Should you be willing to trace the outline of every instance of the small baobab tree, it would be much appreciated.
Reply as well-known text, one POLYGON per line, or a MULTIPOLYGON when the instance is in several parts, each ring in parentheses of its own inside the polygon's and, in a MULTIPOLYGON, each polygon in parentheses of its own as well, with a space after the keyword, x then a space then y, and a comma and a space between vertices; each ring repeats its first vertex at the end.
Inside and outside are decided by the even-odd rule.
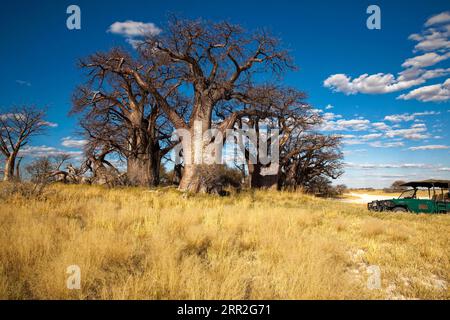
POLYGON ((32 137, 43 133, 49 123, 44 120, 45 116, 45 111, 37 108, 34 106, 21 106, 19 107, 13 107, 6 110, 0 114, 0 151, 3 155, 5 159, 4 174, 3 181, 12 181, 18 178, 17 173, 16 164, 19 153, 24 146, 27 145, 32 137))

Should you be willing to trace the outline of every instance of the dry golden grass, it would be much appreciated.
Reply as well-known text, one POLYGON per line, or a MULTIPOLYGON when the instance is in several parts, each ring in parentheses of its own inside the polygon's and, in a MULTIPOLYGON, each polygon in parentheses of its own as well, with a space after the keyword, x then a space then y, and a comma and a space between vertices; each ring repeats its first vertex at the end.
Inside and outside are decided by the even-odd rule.
POLYGON ((449 298, 449 275, 450 216, 379 213, 369 213, 364 207, 287 192, 246 192, 223 198, 203 195, 185 196, 172 189, 150 191, 138 188, 110 189, 99 187, 53 185, 42 196, 8 195, 0 199, 0 298, 5 299, 344 299, 449 298), (66 286, 66 267, 77 264, 81 269, 81 290, 68 290, 66 286), (381 268, 382 289, 374 290, 367 289, 367 269, 372 264, 381 268))

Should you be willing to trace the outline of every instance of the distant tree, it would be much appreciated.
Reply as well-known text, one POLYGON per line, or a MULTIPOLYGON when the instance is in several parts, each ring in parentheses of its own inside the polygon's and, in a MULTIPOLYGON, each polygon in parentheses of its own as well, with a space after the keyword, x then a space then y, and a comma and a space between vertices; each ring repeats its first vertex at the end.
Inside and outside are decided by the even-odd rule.
POLYGON ((43 133, 48 124, 45 120, 45 111, 37 108, 34 106, 22 106, 20 107, 13 107, 6 110, 0 114, 0 151, 5 158, 4 175, 4 181, 11 181, 20 178, 16 173, 16 162, 21 148, 28 144, 32 137, 43 133))
POLYGON ((343 184, 340 184, 335 187, 335 189, 337 194, 340 195, 341 195, 347 192, 348 191, 348 187, 347 186, 343 184))
POLYGON ((390 188, 394 191, 396 192, 401 191, 403 191, 407 189, 407 187, 401 186, 407 182, 400 180, 397 181, 393 182, 390 188))
POLYGON ((281 88, 271 85, 267 85, 252 90, 253 97, 245 107, 238 119, 236 127, 240 129, 252 130, 255 134, 256 141, 249 143, 240 140, 238 144, 244 154, 249 176, 249 183, 251 188, 271 188, 276 189, 279 187, 280 177, 282 167, 275 163, 263 164, 261 160, 259 152, 262 151, 266 154, 271 155, 271 144, 274 139, 278 139, 279 148, 281 152, 279 155, 279 164, 283 163, 291 154, 282 151, 287 147, 293 136, 303 135, 314 126, 320 123, 320 118, 318 114, 312 111, 311 106, 304 101, 306 94, 293 88, 281 88), (270 131, 277 128, 279 136, 275 138, 270 131), (260 148, 264 146, 268 147, 266 151, 260 148))
POLYGON ((26 170, 30 177, 31 181, 35 183, 46 183, 50 182, 59 181, 66 182, 70 173, 62 169, 63 164, 71 159, 71 155, 63 153, 59 155, 51 156, 39 157, 35 159, 30 163, 26 166, 26 170))
POLYGON ((302 188, 316 193, 317 187, 324 188, 326 180, 339 178, 343 173, 342 153, 340 147, 340 138, 336 136, 327 136, 315 133, 310 134, 292 135, 289 136, 289 141, 282 150, 280 165, 282 166, 281 186, 287 188, 302 188))

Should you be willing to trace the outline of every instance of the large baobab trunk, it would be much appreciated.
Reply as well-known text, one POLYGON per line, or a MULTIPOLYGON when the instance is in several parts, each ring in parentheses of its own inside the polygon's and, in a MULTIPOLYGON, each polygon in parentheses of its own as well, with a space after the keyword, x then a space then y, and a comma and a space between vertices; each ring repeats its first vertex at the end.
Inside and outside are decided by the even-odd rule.
POLYGON ((11 155, 6 161, 4 171, 4 181, 13 181, 15 178, 14 171, 16 159, 16 157, 15 155, 11 155))
POLYGON ((20 170, 22 159, 23 161, 23 157, 19 157, 15 168, 15 179, 20 182, 21 180, 21 170, 20 170))
POLYGON ((193 109, 199 111, 196 117, 190 132, 189 146, 187 146, 183 141, 183 148, 188 147, 188 149, 183 151, 185 164, 183 174, 179 186, 179 190, 193 193, 206 192, 209 186, 205 186, 206 181, 205 176, 209 172, 208 167, 214 165, 212 157, 216 156, 208 152, 207 147, 212 141, 212 136, 203 136, 207 131, 211 129, 211 116, 212 106, 208 108, 199 107, 193 109), (202 109, 207 111, 201 112, 202 109), (190 154, 190 158, 186 155, 190 154))
POLYGON ((129 181, 132 185, 148 187, 154 187, 159 185, 160 157, 161 152, 159 143, 155 137, 156 133, 154 128, 148 128, 148 122, 144 120, 144 117, 141 110, 139 111, 135 111, 130 118, 133 124, 133 129, 130 130, 130 151, 127 160, 127 176, 129 181))
POLYGON ((264 174, 264 167, 260 164, 254 164, 248 163, 249 176, 250 188, 255 189, 278 189, 278 179, 279 177, 278 173, 270 173, 264 174))
POLYGON ((139 156, 135 157, 129 157, 127 160, 127 175, 128 179, 132 185, 141 186, 158 186, 160 178, 159 174, 160 168, 159 155, 152 155, 148 154, 148 155, 139 156))
POLYGON ((184 167, 182 178, 179 185, 179 190, 191 192, 196 193, 200 192, 203 188, 202 187, 202 176, 203 172, 201 165, 193 164, 186 165, 184 167))

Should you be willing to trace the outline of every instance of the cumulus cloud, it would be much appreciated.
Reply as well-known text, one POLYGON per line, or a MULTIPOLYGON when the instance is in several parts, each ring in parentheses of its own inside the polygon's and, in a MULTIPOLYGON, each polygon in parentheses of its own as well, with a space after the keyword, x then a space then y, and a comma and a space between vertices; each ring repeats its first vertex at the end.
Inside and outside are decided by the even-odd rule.
POLYGON ((147 23, 128 20, 124 22, 115 22, 108 28, 107 32, 115 34, 121 35, 126 38, 127 42, 136 49, 142 42, 142 37, 149 36, 154 36, 159 34, 163 31, 153 23, 147 23))
POLYGON ((124 22, 115 22, 109 27, 108 32, 121 35, 130 38, 148 35, 157 35, 161 33, 161 29, 160 29, 153 23, 146 23, 128 20, 124 22))
POLYGON ((70 148, 81 148, 85 146, 88 141, 87 140, 79 139, 73 139, 73 138, 69 136, 62 139, 62 143, 61 141, 62 146, 70 148))
POLYGON ((374 122, 376 123, 372 123, 372 125, 376 130, 385 131, 390 129, 390 125, 389 127, 386 123, 382 122, 374 122))
POLYGON ((63 154, 68 154, 74 157, 78 157, 82 156, 82 151, 67 151, 63 150, 53 147, 43 145, 41 146, 33 146, 25 147, 18 153, 22 156, 40 157, 49 156, 55 156, 63 154))
POLYGON ((329 112, 325 113, 322 116, 325 121, 330 120, 332 120, 338 118, 342 118, 342 116, 340 115, 329 112))
POLYGON ((42 121, 41 123, 42 125, 54 128, 58 127, 58 124, 53 122, 46 121, 42 121))
POLYGON ((334 91, 344 93, 348 95, 359 93, 372 94, 380 94, 393 92, 410 88, 414 86, 419 85, 425 82, 425 80, 419 77, 411 80, 399 78, 397 78, 392 74, 379 73, 374 75, 364 74, 354 79, 353 79, 345 74, 336 74, 331 76, 324 81, 324 86, 333 90, 334 91))
POLYGON ((450 74, 450 69, 425 70, 421 69, 411 69, 400 73, 397 78, 392 74, 379 73, 371 75, 365 74, 353 79, 345 74, 336 74, 329 77, 323 82, 324 86, 336 92, 341 92, 348 95, 351 95, 359 93, 370 94, 382 94, 395 92, 408 89, 415 86, 421 85, 430 79, 445 76, 450 74))
POLYGON ((384 120, 396 123, 406 121, 410 121, 417 120, 416 117, 422 116, 435 115, 439 115, 440 113, 441 112, 431 111, 426 111, 424 112, 419 112, 411 114, 408 113, 400 114, 389 115, 385 116, 384 120))
POLYGON ((450 33, 450 24, 436 26, 427 28, 419 34, 411 34, 408 39, 417 42, 415 46, 415 51, 429 52, 432 51, 444 51, 450 48, 450 43, 449 39, 450 33))
POLYGON ((366 140, 370 140, 379 138, 383 136, 383 134, 379 133, 372 133, 374 134, 369 134, 361 136, 362 139, 366 140))
POLYGON ((422 145, 424 146, 413 147, 407 148, 412 151, 429 150, 435 150, 450 149, 450 147, 445 145, 422 145))
POLYGON ((407 59, 402 65, 402 67, 407 68, 411 67, 412 68, 417 69, 432 66, 436 64, 449 58, 450 58, 450 53, 449 53, 442 55, 432 52, 428 53, 426 53, 422 55, 407 59))
POLYGON ((406 94, 403 94, 398 97, 398 99, 407 100, 416 100, 424 102, 444 102, 450 100, 450 78, 443 82, 445 83, 426 86, 421 87, 413 90, 406 94))
POLYGON ((365 144, 365 141, 363 141, 359 139, 346 139, 342 140, 342 144, 343 143, 347 145, 358 145, 365 144))
POLYGON ((429 18, 425 24, 425 26, 429 27, 430 26, 445 23, 450 22, 450 11, 446 11, 435 15, 429 18))
POLYGON ((387 131, 386 133, 386 137, 393 138, 397 137, 407 139, 414 140, 418 140, 425 139, 430 137, 430 134, 427 133, 427 128, 425 124, 421 123, 417 124, 413 124, 410 128, 406 129, 392 129, 387 131))
POLYGON ((341 120, 333 121, 325 121, 325 122, 320 129, 324 131, 345 131, 349 130, 356 131, 363 131, 368 129, 370 124, 370 121, 366 119, 353 119, 349 120, 343 119, 339 119, 341 120))
POLYGON ((326 110, 330 110, 334 108, 334 106, 330 105, 329 103, 325 108, 326 110))
POLYGON ((400 141, 388 142, 377 141, 369 143, 370 146, 376 148, 393 148, 400 147, 404 146, 404 143, 400 141))

